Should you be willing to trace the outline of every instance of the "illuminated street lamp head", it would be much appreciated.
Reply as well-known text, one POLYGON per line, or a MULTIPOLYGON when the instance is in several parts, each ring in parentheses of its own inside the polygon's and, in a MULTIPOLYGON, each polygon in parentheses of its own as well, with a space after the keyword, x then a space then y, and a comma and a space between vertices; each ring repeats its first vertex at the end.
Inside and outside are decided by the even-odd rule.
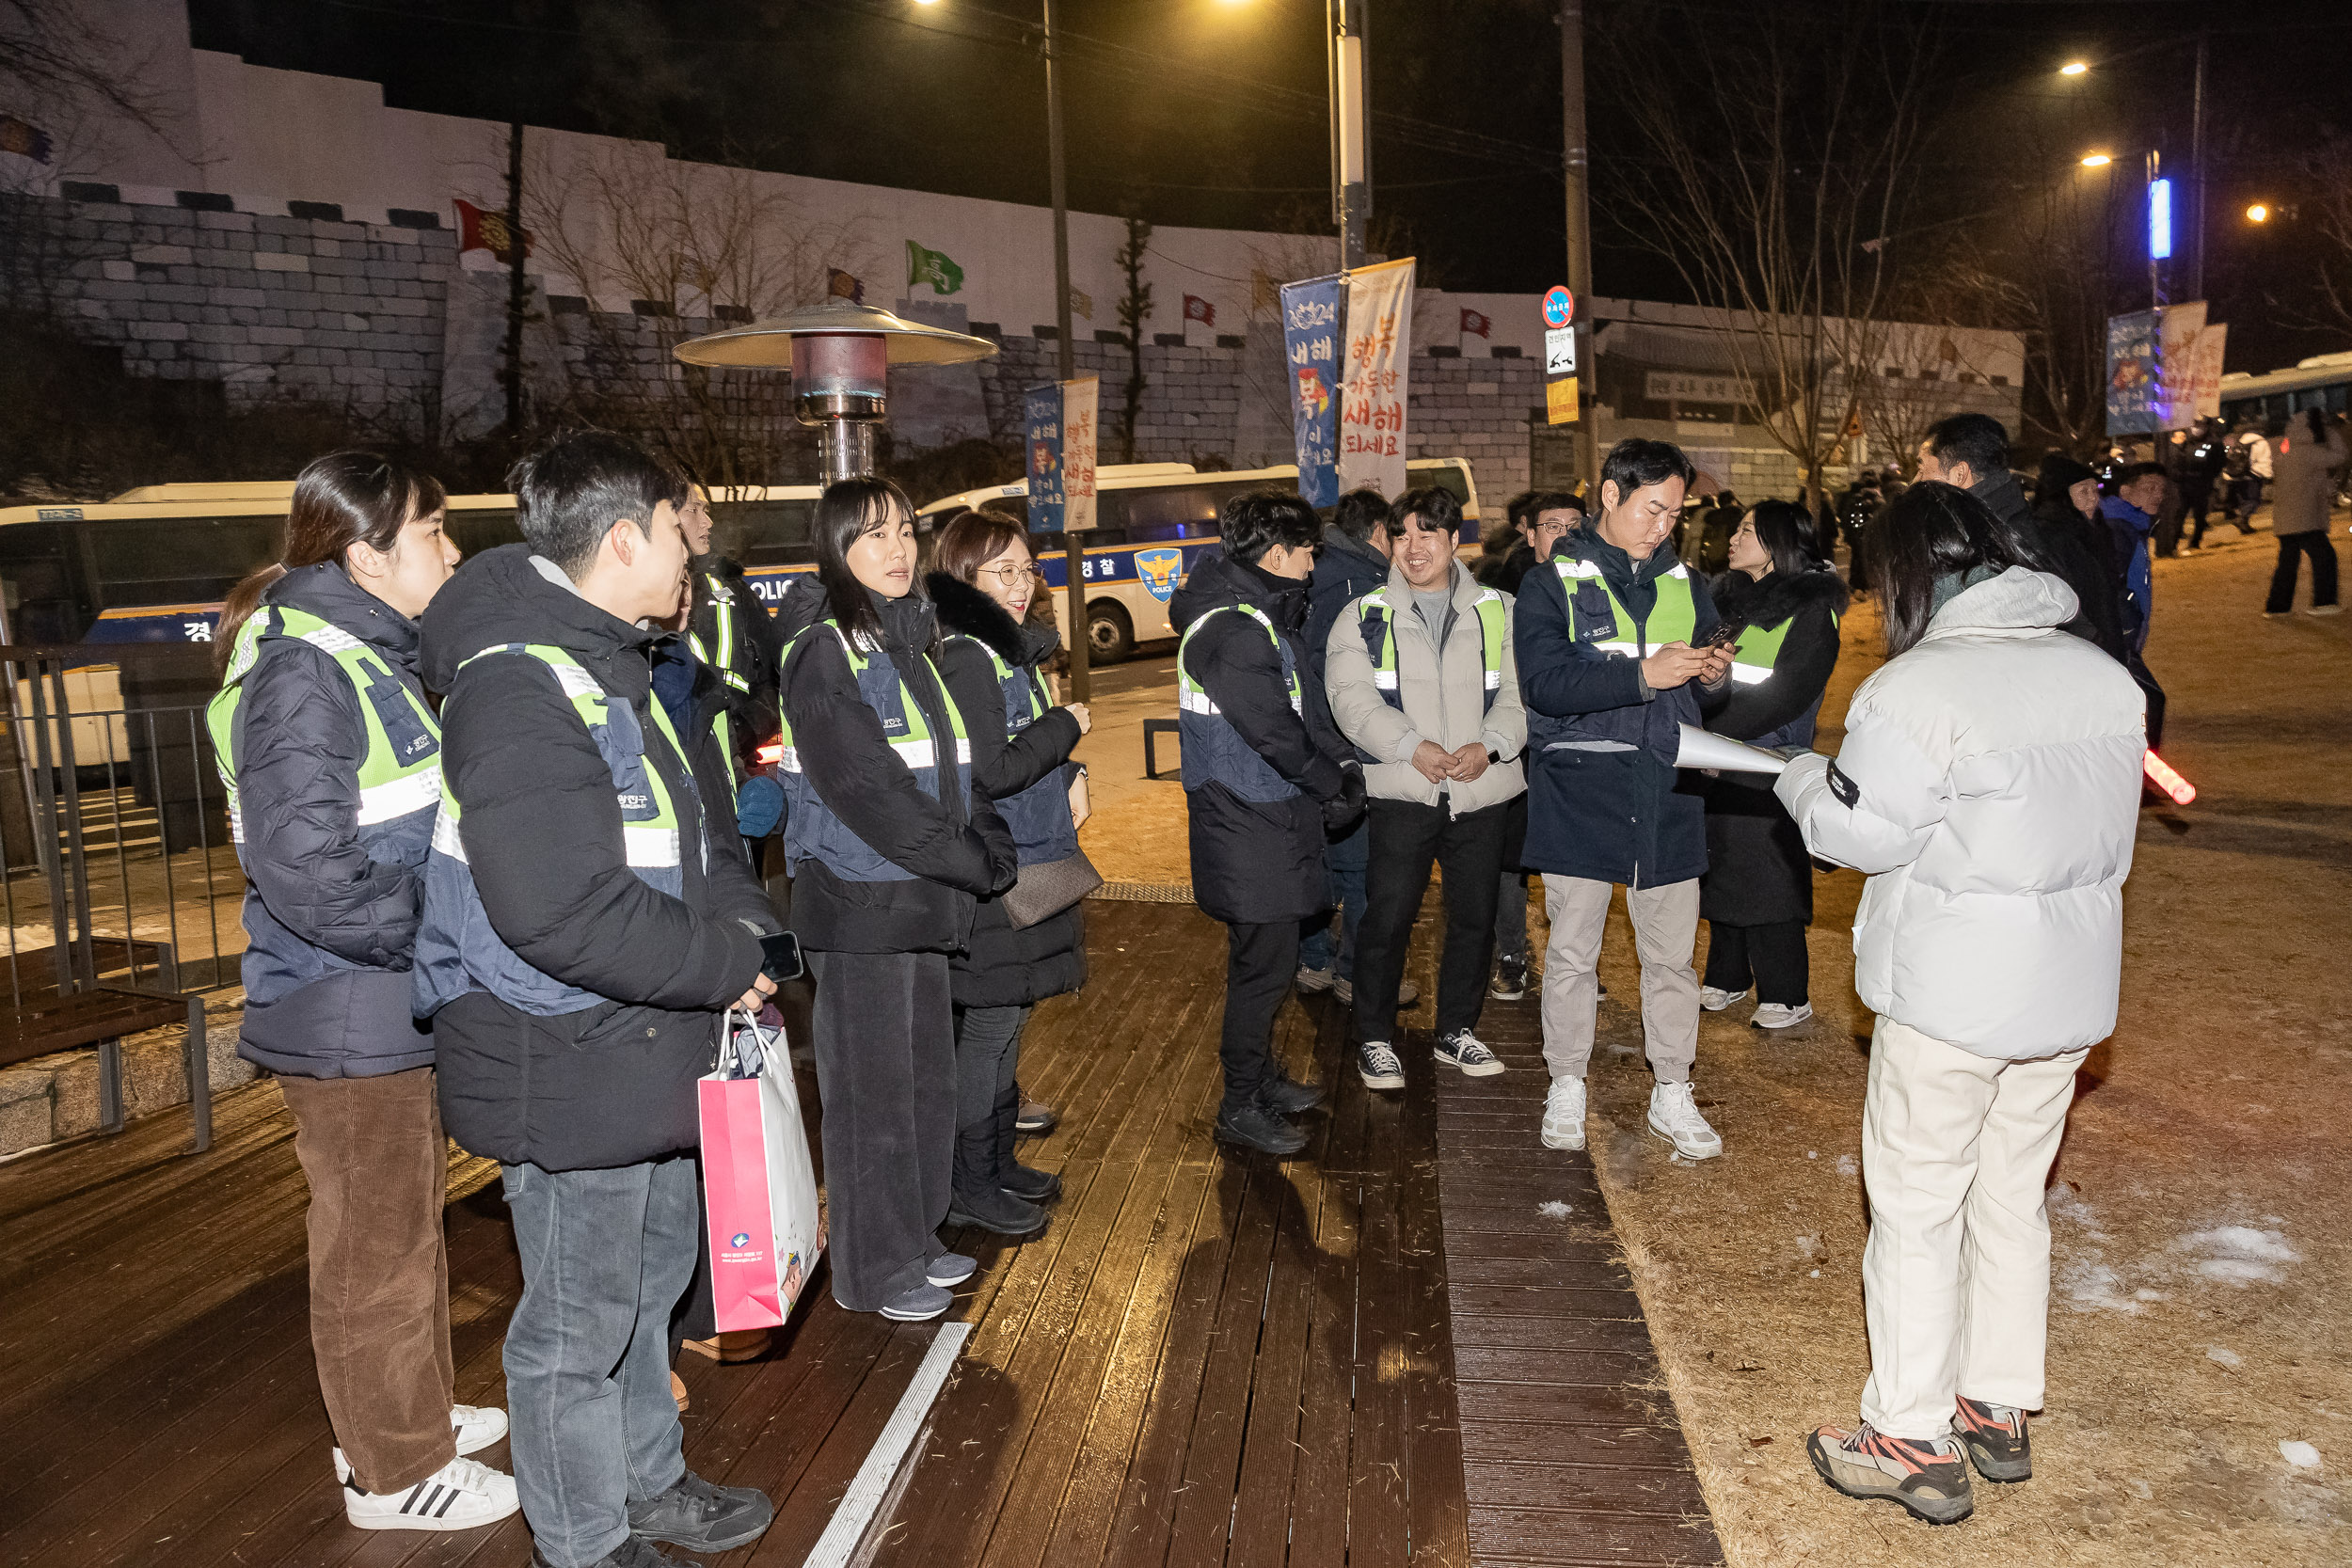
POLYGON ((2082 157, 2080 161, 2082 166, 2094 168, 2106 166, 2112 163, 2112 156, 2105 152, 2092 152, 2082 157))
POLYGON ((2266 222, 2270 214, 2270 210, 2265 204, 2258 202, 2249 206, 2246 210, 2246 217, 2251 222, 2259 224, 2266 222))
POLYGON ((2073 60, 2060 68, 2059 74, 2070 77, 2081 76, 2087 73, 2090 67, 2085 62, 2073 60))

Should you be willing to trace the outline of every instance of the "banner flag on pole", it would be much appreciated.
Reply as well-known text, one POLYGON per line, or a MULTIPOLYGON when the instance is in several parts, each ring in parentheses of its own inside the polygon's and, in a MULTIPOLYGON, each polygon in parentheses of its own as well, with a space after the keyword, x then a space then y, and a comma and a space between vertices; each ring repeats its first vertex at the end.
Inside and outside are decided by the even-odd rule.
POLYGON ((909 288, 928 282, 938 295, 951 294, 961 291, 964 281, 964 270, 944 252, 928 248, 912 240, 908 240, 909 288))
POLYGON ((1086 531, 1095 527, 1097 507, 1095 477, 1099 378, 1088 377, 1029 388, 1024 394, 1029 531, 1034 533, 1086 531))
POLYGON ((1282 285, 1279 292, 1288 384, 1291 393, 1299 492, 1310 504, 1320 508, 1335 504, 1339 492, 1336 471, 1339 388, 1342 279, 1335 276, 1282 285))
POLYGON ((2205 329, 2208 305, 2202 300, 2166 307, 2160 313, 2158 366, 2160 393, 2160 430, 2185 430, 2194 421, 2197 346, 2205 329))
POLYGON ((1406 489, 1407 380, 1411 317, 1416 261, 1407 258, 1357 270, 1347 275, 1346 356, 1343 381, 1338 437, 1337 485, 1342 490, 1368 487, 1391 499, 1406 489))
POLYGON ((2223 371, 2228 328, 2227 324, 2209 323, 2199 336, 2196 344, 2196 362, 2193 377, 2193 415, 2199 419, 2217 417, 2219 413, 2219 388, 2223 371))
POLYGON ((2159 338, 2157 312, 2149 310, 2111 316, 2107 323, 2106 354, 2106 424, 2107 436, 2152 433, 2157 428, 2160 417, 2157 363, 2159 338))

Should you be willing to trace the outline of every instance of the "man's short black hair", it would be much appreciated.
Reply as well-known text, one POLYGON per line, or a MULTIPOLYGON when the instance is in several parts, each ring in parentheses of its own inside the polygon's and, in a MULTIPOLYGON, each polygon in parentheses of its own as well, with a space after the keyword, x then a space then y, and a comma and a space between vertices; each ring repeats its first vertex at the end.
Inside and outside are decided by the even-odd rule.
POLYGON ((1531 531, 1544 512, 1555 510, 1573 510, 1582 515, 1584 511, 1583 501, 1572 493, 1565 491, 1530 489, 1514 496, 1506 505, 1506 516, 1510 529, 1522 532, 1531 531))
POLYGON ((1998 420, 1980 413, 1963 413, 1948 416, 1929 428, 1924 443, 1929 452, 1944 464, 1966 463, 1979 482, 2009 469, 2010 447, 2007 430, 1998 420))
POLYGON ((1320 525, 1313 508, 1298 494, 1262 489, 1232 496, 1220 508, 1221 548, 1228 557, 1247 564, 1256 564, 1271 546, 1313 547, 1320 542, 1320 525))
POLYGON ((1402 537, 1406 531, 1407 518, 1417 515, 1440 531, 1458 533, 1462 518, 1460 499, 1450 491, 1438 485, 1406 490, 1387 510, 1387 531, 1392 539, 1402 537))
POLYGON ((1626 438, 1613 445, 1602 462, 1600 478, 1603 484, 1615 483, 1621 506, 1638 489, 1678 477, 1687 486, 1694 481, 1696 470, 1680 448, 1672 443, 1644 438, 1626 438))
POLYGON ((1344 536, 1359 543, 1369 543, 1373 530, 1386 521, 1390 504, 1377 491, 1368 488, 1359 488, 1341 496, 1333 510, 1331 526, 1344 536))
POLYGON ((2117 491, 2150 476, 2165 477, 2168 471, 2160 462, 2141 461, 2123 466, 2115 475, 2114 483, 2117 491))
POLYGON ((560 435, 510 468, 506 483, 516 499, 517 526, 532 548, 577 581, 594 562, 601 538, 622 518, 630 518, 648 538, 655 510, 662 500, 681 508, 691 499, 691 484, 681 472, 628 437, 605 431, 582 431, 560 435))

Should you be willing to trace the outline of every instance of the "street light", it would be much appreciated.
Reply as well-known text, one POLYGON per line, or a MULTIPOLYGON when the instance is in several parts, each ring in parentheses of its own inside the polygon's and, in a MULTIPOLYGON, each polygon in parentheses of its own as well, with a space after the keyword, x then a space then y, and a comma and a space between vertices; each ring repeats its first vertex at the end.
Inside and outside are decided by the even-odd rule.
POLYGON ((2113 162, 2112 155, 2103 152, 2093 152, 2081 157, 2080 162, 2082 166, 2094 168, 2106 166, 2113 162))
POLYGON ((2089 71, 2090 66, 2081 61, 2074 61, 2062 66, 2059 71, 2059 74, 2070 77, 2081 76, 2089 71))
POLYGON ((2249 206, 2246 210, 2245 214, 2249 221, 2258 224, 2265 223, 2271 215, 2271 209, 2264 203, 2257 202, 2249 206))

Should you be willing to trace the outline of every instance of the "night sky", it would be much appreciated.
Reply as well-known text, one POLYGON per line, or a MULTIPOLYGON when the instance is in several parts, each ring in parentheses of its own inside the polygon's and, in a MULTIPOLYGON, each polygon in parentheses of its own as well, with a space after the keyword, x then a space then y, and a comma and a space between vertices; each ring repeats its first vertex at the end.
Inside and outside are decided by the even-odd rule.
MULTIPOLYGON (((190 0, 196 43, 263 65, 380 80, 393 105, 660 140, 675 154, 838 179, 1043 204, 1048 198, 1042 85, 1033 6, 1019 0, 190 0)), ((2187 173, 2194 30, 2209 27, 2207 294, 2232 330, 2229 369, 2262 371, 2352 344, 2352 332, 2301 329, 2316 238, 2295 217, 2255 228, 2241 217, 2249 200, 2295 205, 2302 156, 2327 132, 2352 132, 2352 5, 2341 0, 2020 4, 1892 0, 1840 8, 1931 24, 1934 107, 1947 128, 1927 160, 1925 211, 1991 223, 2036 180, 2072 177, 2075 149, 2160 147, 2169 170, 2187 173), (2086 78, 2056 74, 2073 57, 2099 64, 2086 78)), ((1062 0, 1071 202, 1088 211, 1135 210, 1163 224, 1327 230, 1329 167, 1319 0, 1062 0)), ((1551 0, 1372 0, 1375 249, 1421 256, 1426 284, 1462 290, 1538 291, 1564 277, 1558 35, 1551 0)), ((1596 175, 1596 286, 1603 295, 1685 298, 1673 268, 1633 245, 1610 213, 1612 178, 1639 178, 1639 150, 1621 124, 1626 95, 1687 92, 1671 39, 1759 0, 1590 0, 1589 132, 1596 175), (1602 35, 1639 8, 1664 17, 1668 45, 1643 62, 1614 60, 1602 35)))

